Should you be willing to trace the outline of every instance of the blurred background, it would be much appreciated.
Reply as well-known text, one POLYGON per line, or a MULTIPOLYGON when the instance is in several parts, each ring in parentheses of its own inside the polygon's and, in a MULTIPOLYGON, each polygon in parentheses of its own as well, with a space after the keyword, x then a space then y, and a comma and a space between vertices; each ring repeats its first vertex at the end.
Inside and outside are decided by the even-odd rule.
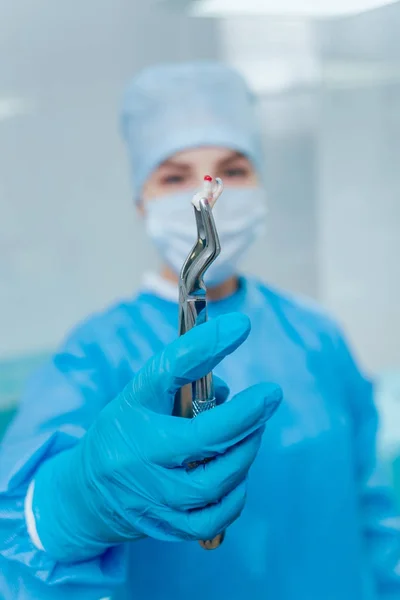
POLYGON ((127 162, 118 131, 118 112, 123 85, 139 68, 153 63, 217 57, 241 69, 258 95, 265 145, 265 167, 269 191, 269 230, 245 262, 248 270, 273 284, 312 297, 323 303, 342 322, 363 367, 376 378, 381 419, 380 449, 393 475, 398 478, 400 447, 400 1, 361 14, 343 16, 292 14, 279 4, 283 14, 260 15, 260 9, 246 10, 251 2, 212 2, 204 0, 83 0, 79 3, 55 3, 51 0, 0 0, 0 411, 2 431, 16 405, 27 375, 55 348, 69 328, 86 315, 138 290, 144 272, 155 268, 156 260, 133 208, 127 162))

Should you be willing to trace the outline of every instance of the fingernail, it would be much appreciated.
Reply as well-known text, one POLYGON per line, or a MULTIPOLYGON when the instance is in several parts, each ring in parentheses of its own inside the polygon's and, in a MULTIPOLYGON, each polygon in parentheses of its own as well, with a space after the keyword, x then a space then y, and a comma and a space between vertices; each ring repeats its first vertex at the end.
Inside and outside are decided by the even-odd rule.
POLYGON ((238 346, 248 337, 251 329, 251 324, 249 318, 245 315, 241 313, 229 313, 218 318, 218 340, 224 348, 229 348, 231 345, 238 346))
POLYGON ((265 412, 265 416, 266 420, 269 420, 275 412, 279 406, 281 402, 280 401, 276 401, 271 403, 269 399, 268 402, 266 405, 265 412))
POLYGON ((281 403, 283 397, 283 393, 281 388, 277 385, 273 384, 267 384, 268 390, 264 397, 265 412, 265 416, 267 420, 272 416, 277 409, 281 403))

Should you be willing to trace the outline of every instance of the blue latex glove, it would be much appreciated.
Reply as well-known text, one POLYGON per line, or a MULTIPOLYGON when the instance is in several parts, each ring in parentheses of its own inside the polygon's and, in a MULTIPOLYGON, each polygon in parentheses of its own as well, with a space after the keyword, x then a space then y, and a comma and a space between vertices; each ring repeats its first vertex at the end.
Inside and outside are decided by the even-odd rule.
MULTIPOLYGON (((207 374, 227 355, 234 351, 248 336, 250 329, 248 317, 230 313, 194 329, 168 346, 160 353, 147 362, 121 394, 107 405, 79 444, 44 463, 38 472, 34 484, 33 507, 38 535, 47 553, 58 561, 78 561, 98 555, 111 545, 148 536, 166 541, 212 539, 238 518, 244 506, 246 491, 246 477, 259 449, 264 425, 281 401, 281 391, 276 385, 263 384, 248 388, 230 401, 192 420, 171 416, 175 393, 182 386, 207 374), (212 457, 216 459, 193 470, 185 468, 188 463, 212 457)), ((227 398, 227 388, 219 389, 219 400, 227 398)))

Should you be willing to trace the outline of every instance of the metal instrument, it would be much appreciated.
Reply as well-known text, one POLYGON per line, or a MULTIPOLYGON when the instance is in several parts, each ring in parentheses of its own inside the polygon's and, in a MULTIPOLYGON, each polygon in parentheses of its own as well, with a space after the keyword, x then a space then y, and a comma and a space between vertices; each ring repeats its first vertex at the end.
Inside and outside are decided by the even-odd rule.
MULTIPOLYGON (((181 270, 179 285, 179 335, 183 335, 192 328, 207 321, 207 309, 206 288, 203 278, 206 271, 218 256, 221 250, 217 231, 213 216, 212 209, 223 190, 223 185, 221 179, 216 179, 216 185, 214 185, 211 177, 205 177, 203 190, 197 194, 192 201, 197 228, 197 240, 187 258, 181 270)), ((175 400, 174 415, 192 419, 205 411, 212 409, 216 406, 212 372, 197 381, 185 386, 178 391, 175 400)), ((224 532, 212 540, 198 542, 202 547, 208 550, 218 547, 224 539, 224 532)), ((188 468, 196 468, 199 464, 190 464, 188 468)))

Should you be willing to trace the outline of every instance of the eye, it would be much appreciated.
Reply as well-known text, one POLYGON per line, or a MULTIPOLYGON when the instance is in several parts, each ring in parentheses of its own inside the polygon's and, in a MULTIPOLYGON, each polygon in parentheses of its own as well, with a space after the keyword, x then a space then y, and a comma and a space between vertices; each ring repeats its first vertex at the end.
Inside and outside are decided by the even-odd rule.
POLYGON ((248 176, 249 174, 249 169, 245 167, 237 166, 233 167, 229 167, 224 170, 224 177, 227 178, 243 178, 248 176))
POLYGON ((166 175, 161 178, 161 183, 164 185, 175 185, 180 184, 185 182, 185 180, 184 176, 177 174, 169 174, 171 175, 166 175))

